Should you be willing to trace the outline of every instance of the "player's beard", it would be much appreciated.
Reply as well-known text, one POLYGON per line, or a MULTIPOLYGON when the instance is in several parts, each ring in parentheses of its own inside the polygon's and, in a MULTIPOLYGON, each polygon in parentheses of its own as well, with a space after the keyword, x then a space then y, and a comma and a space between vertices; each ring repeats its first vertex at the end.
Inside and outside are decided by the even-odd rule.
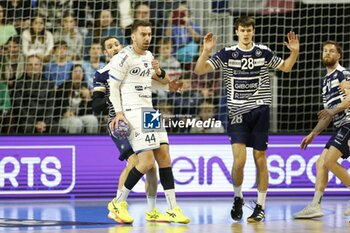
POLYGON ((142 45, 142 49, 145 51, 149 49, 150 44, 148 43, 143 43, 142 45))
POLYGON ((337 60, 335 59, 327 58, 323 58, 322 61, 325 66, 330 67, 334 66, 337 62, 337 60))

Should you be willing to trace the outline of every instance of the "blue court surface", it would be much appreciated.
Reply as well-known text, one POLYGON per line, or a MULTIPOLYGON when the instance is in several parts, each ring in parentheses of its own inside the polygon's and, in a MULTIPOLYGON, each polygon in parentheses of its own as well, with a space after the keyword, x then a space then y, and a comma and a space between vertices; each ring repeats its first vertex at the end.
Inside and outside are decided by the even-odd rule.
MULTIPOLYGON (((343 215, 348 203, 348 199, 325 196, 322 205, 326 216, 313 220, 293 220, 292 214, 301 209, 310 201, 312 197, 304 198, 283 198, 269 197, 266 204, 266 221, 262 223, 247 223, 246 219, 252 212, 251 206, 254 206, 253 198, 247 197, 245 201, 243 221, 235 222, 231 220, 230 213, 232 198, 182 198, 177 201, 184 213, 190 217, 191 221, 189 225, 161 223, 150 223, 145 221, 145 212, 147 207, 146 200, 141 198, 134 198, 129 200, 129 212, 135 219, 133 225, 121 225, 107 218, 108 211, 106 207, 109 200, 105 199, 74 199, 70 200, 64 199, 50 199, 0 200, 0 231, 8 232, 53 233, 61 232, 70 233, 103 233, 158 233, 162 232, 171 233, 182 233, 187 232, 191 233, 242 232, 257 232, 261 233, 268 232, 311 232, 315 233, 322 232, 336 232, 341 233, 350 232, 350 218, 343 215)), ((167 207, 165 198, 158 198, 157 206, 160 211, 164 212, 167 207)))

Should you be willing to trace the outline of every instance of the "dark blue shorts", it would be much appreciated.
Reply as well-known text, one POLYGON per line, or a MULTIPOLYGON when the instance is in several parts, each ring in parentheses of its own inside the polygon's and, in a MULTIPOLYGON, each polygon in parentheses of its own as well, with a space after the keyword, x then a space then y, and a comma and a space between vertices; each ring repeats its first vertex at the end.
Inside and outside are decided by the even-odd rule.
POLYGON ((335 130, 332 136, 327 143, 325 147, 325 148, 329 149, 331 145, 332 146, 336 147, 340 152, 341 150, 342 156, 340 156, 344 159, 347 159, 350 155, 349 147, 350 133, 350 123, 348 123, 335 130))
POLYGON ((117 147, 119 151, 120 155, 119 156, 119 160, 124 161, 122 160, 127 160, 134 152, 130 144, 128 139, 123 139, 121 140, 116 138, 109 132, 110 135, 113 141, 117 147))
POLYGON ((257 150, 266 151, 268 143, 269 119, 269 106, 262 106, 242 115, 235 116, 235 119, 228 119, 228 124, 227 131, 231 141, 231 144, 238 143, 244 143, 247 147, 251 147, 257 150))

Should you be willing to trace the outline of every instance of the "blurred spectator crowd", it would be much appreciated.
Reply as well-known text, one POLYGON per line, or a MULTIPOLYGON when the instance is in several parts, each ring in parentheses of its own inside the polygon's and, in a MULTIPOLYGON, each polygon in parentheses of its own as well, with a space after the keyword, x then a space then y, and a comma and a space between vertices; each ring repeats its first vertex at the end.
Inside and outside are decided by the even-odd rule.
MULTIPOLYGON (((225 110, 217 106, 224 106, 224 95, 219 72, 197 77, 193 71, 195 62, 201 49, 201 39, 204 34, 203 28, 192 19, 190 10, 186 1, 139 1, 121 0, 117 1, 105 0, 5 0, 0 3, 0 134, 93 134, 106 133, 106 115, 96 115, 91 109, 94 72, 106 65, 100 41, 106 36, 116 36, 121 44, 125 46, 131 43, 131 26, 134 20, 150 20, 153 26, 153 35, 150 50, 170 76, 172 81, 182 85, 181 90, 155 88, 153 92, 154 107, 160 109, 165 119, 179 120, 194 119, 206 120, 213 118, 221 120, 225 110)), ((222 133, 224 128, 206 129, 169 127, 167 131, 175 133, 222 133)))

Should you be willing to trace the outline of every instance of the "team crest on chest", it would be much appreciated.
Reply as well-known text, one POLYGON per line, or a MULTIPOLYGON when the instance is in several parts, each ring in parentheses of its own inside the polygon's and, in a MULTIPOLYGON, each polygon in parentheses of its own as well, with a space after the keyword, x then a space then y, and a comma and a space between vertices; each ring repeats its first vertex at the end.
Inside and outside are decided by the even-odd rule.
POLYGON ((262 55, 262 51, 259 49, 258 48, 255 52, 256 57, 260 57, 262 55))
POLYGON ((239 54, 236 50, 235 52, 232 53, 232 57, 234 58, 238 58, 239 54))

